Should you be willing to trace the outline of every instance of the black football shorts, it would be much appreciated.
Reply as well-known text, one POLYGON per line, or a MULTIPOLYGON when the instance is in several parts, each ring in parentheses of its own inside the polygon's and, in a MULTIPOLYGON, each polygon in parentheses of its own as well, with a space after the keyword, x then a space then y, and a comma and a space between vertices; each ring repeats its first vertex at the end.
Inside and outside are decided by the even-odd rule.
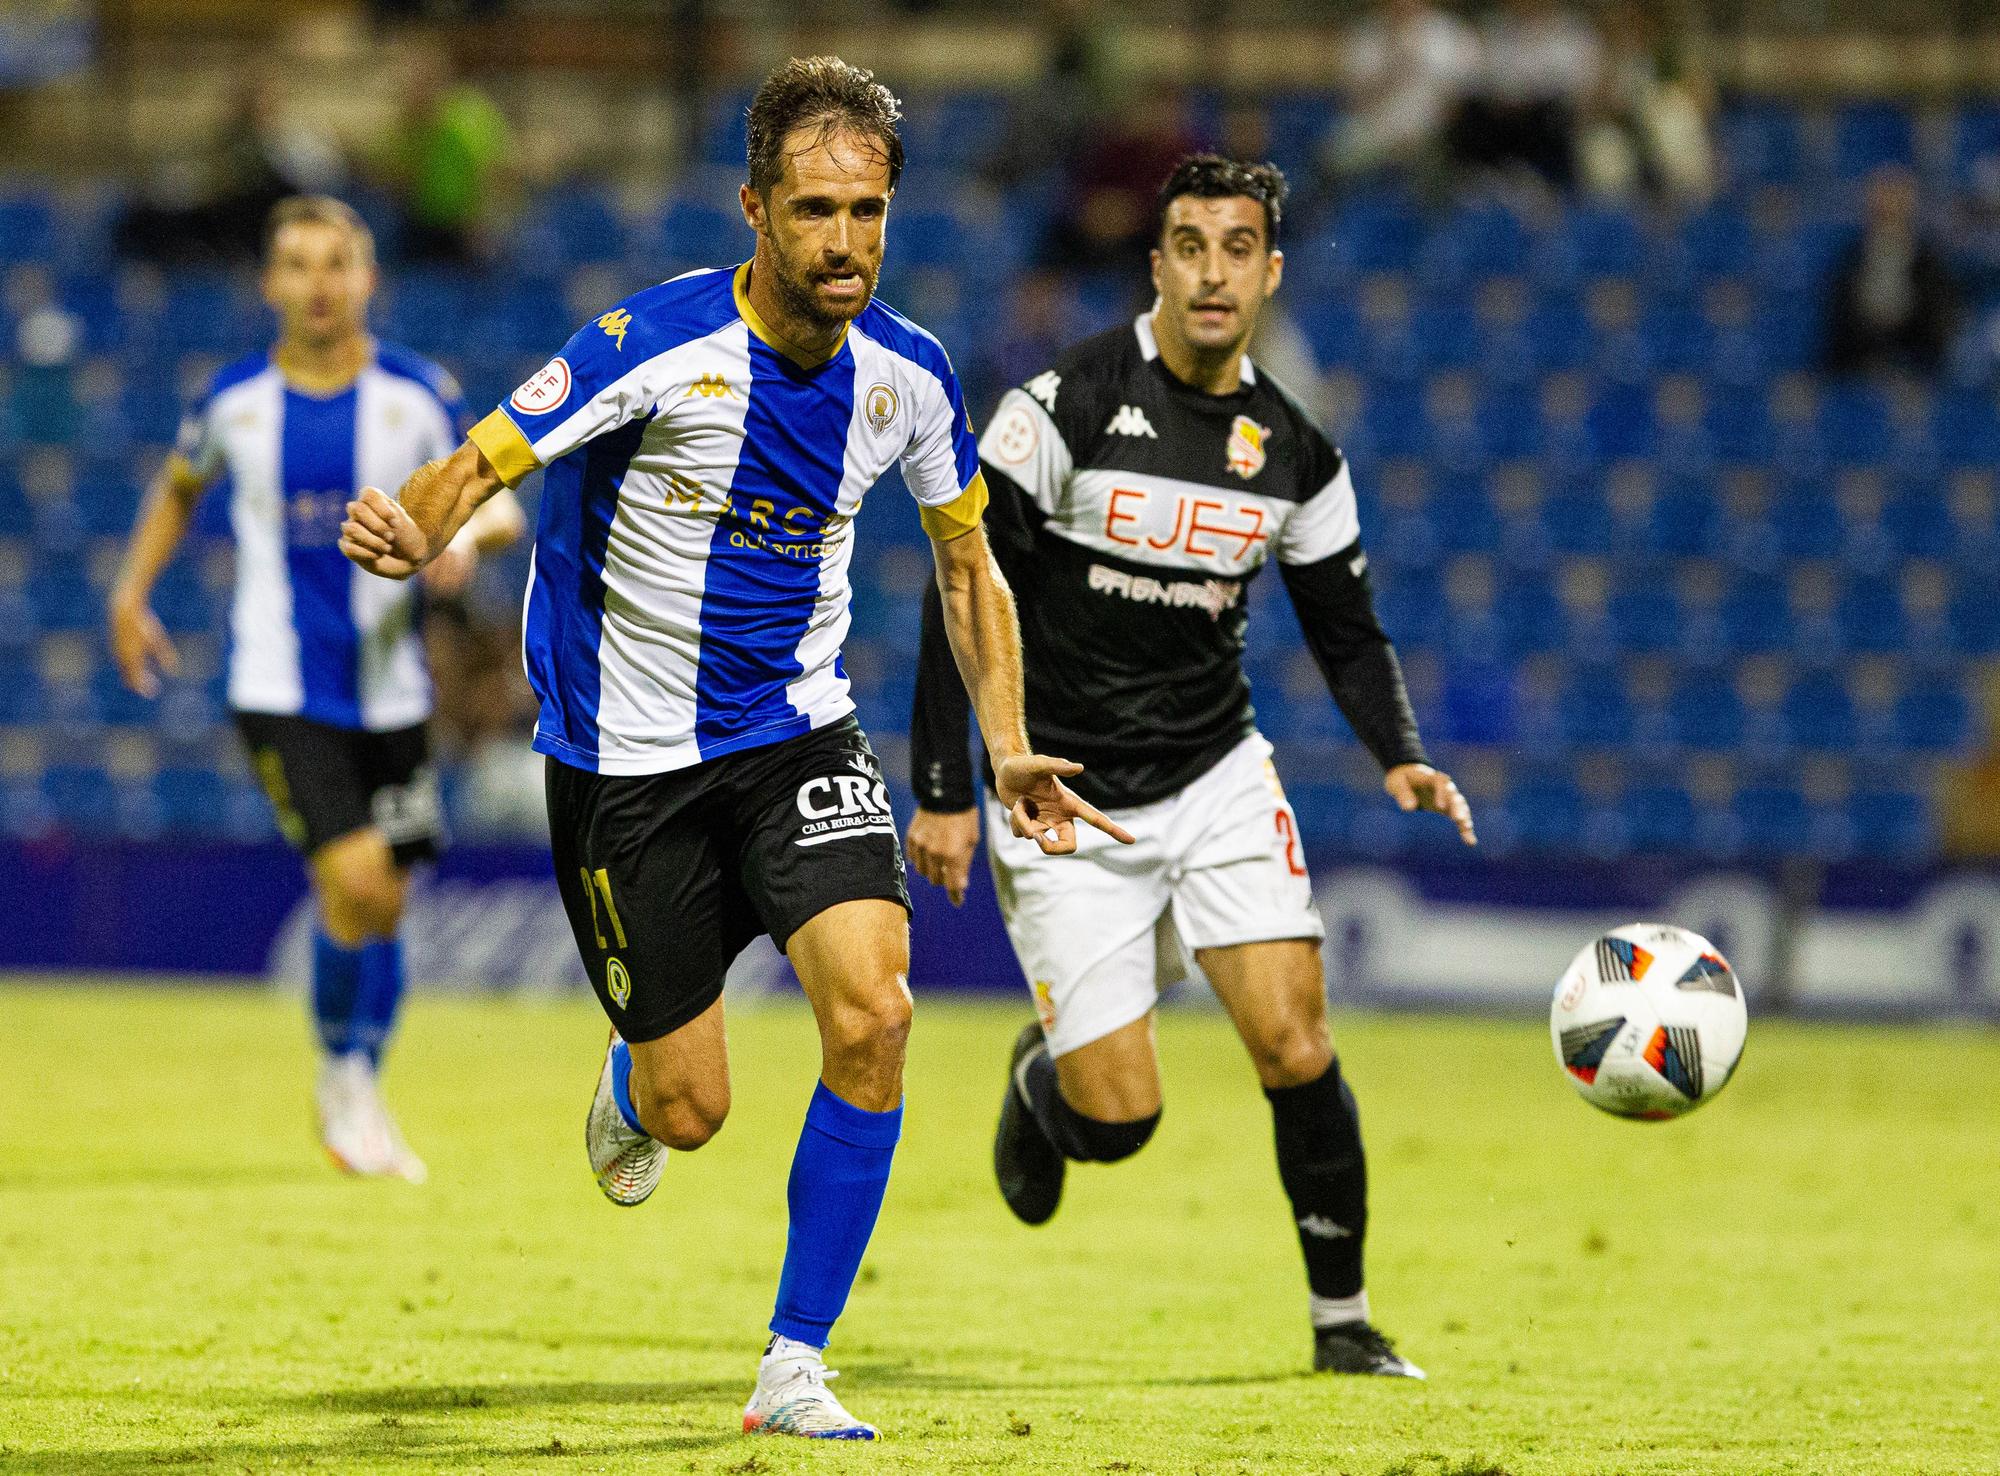
POLYGON ((896 826, 877 761, 858 723, 851 716, 820 730, 662 774, 601 776, 549 758, 545 776, 553 858, 562 899, 593 986, 619 1034, 630 1043, 662 1038, 700 1015, 720 996, 731 961, 760 933, 782 947, 811 917, 841 902, 879 898, 910 908, 896 826))
POLYGON ((281 833, 294 848, 309 857, 327 843, 370 825, 381 829, 400 866, 436 858, 443 841, 442 810, 435 768, 431 764, 426 728, 422 724, 383 732, 348 729, 301 717, 236 711, 233 716, 257 777, 273 807, 281 833))

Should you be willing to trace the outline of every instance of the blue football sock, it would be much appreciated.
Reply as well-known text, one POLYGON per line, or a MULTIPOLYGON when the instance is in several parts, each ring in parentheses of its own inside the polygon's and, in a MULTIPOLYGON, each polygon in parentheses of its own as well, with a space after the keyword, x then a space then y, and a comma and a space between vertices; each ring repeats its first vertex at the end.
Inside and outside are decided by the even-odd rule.
POLYGON ((312 966, 312 1009, 322 1047, 331 1055, 344 1055, 363 1048, 355 1036, 355 1017, 363 970, 363 950, 344 948, 321 931, 315 933, 312 966))
POLYGON ((640 1122, 630 1095, 630 1080, 632 1061, 628 1045, 621 1038, 611 1048, 612 1084, 615 1103, 626 1124, 634 1131, 642 1133, 646 1131, 640 1122))
POLYGON ((847 1299, 880 1210, 901 1125, 902 1106, 886 1112, 870 1112, 843 1101, 822 1082, 816 1087, 795 1155, 788 1186, 789 1225, 787 1251, 770 1329, 776 1334, 824 1348, 847 1299))
POLYGON ((359 982, 353 1014, 355 1048, 365 1052, 372 1063, 378 1064, 384 1047, 393 1030, 405 985, 403 951, 400 937, 367 939, 358 951, 360 963, 359 982))

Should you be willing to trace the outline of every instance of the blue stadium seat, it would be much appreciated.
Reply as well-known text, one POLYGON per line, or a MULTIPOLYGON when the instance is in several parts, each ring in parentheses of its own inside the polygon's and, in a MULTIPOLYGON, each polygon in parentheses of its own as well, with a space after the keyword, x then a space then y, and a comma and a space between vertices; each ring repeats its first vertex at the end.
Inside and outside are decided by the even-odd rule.
POLYGON ((1892 654, 1905 648, 1911 639, 1898 590, 1887 580, 1879 578, 1851 579, 1843 591, 1836 609, 1836 620, 1844 648, 1851 652, 1869 654, 1892 654))
POLYGON ((1692 799, 1686 790, 1677 784, 1666 782, 1648 782, 1634 785, 1625 791, 1620 805, 1628 847, 1635 853, 1673 855, 1694 850, 1697 825, 1697 813, 1692 799))
POLYGON ((1988 469, 2000 461, 2000 415, 1996 415, 1994 394, 1988 389, 1959 386, 1941 390, 1935 401, 1933 427, 1938 450, 1950 465, 1988 469))
POLYGON ((1343 845, 1352 832, 1357 814, 1376 803, 1374 796, 1362 796, 1343 784, 1310 777, 1288 778, 1286 790, 1301 832, 1309 848, 1343 845))
POLYGON ((1447 635, 1446 608, 1441 587, 1434 573, 1405 568, 1390 577, 1380 577, 1375 590, 1375 600, 1381 624, 1396 643, 1414 648, 1435 645, 1447 635))
POLYGON ((1477 318, 1463 311, 1462 307, 1433 304, 1418 308, 1412 315, 1407 330, 1415 351, 1416 362, 1427 373, 1474 368, 1480 363, 1485 340, 1484 332, 1477 318))
POLYGON ((1671 556, 1696 556, 1710 554, 1720 549, 1722 515, 1709 486, 1693 477, 1681 477, 1661 488, 1655 499, 1647 531, 1646 552, 1671 556))
POLYGON ((1738 578, 1723 598, 1718 613, 1722 634, 1730 649, 1743 653, 1766 653, 1787 650, 1794 642, 1795 634, 1789 600, 1783 581, 1752 573, 1738 578))
POLYGON ((1729 278, 1748 272, 1753 264, 1755 237, 1750 218, 1732 202, 1720 201, 1686 217, 1680 225, 1680 244, 1686 260, 1693 271, 1705 278, 1729 278))
POLYGON ((1657 453, 1659 435, 1652 386, 1641 383, 1607 385, 1601 389, 1588 414, 1587 426, 1598 456, 1606 461, 1652 457, 1657 453))
POLYGON ((1538 576, 1520 576, 1503 583, 1496 593, 1494 615, 1515 655, 1560 650, 1566 645, 1568 634, 1567 615, 1559 599, 1546 578, 1538 576))
POLYGON ((740 214, 725 210, 708 199, 682 198, 673 201, 662 215, 659 227, 659 241, 674 262, 691 266, 716 264, 735 260, 743 247, 743 227, 740 214))
POLYGON ((1496 390, 1485 397, 1476 415, 1481 440, 1491 458, 1498 463, 1532 459, 1542 451, 1545 442, 1538 391, 1533 385, 1496 390))
POLYGON ((1907 690, 1895 703, 1892 728, 1900 747, 1916 752, 1939 753, 1955 751, 1965 746, 1972 736, 1973 728, 1970 706, 1964 691, 1959 685, 1933 682, 1907 690))
POLYGON ((962 268, 976 261, 983 253, 984 248, 975 250, 973 236, 957 216, 948 211, 916 209, 892 212, 890 230, 893 237, 891 248, 902 266, 910 268, 962 268))
POLYGON ((1951 162, 1954 184, 1962 188, 1972 183, 1975 168, 1982 162, 2000 155, 2000 105, 1987 101, 1970 103, 1959 110, 1952 123, 1951 162))
POLYGON ((41 194, 24 192, 0 195, 0 267, 24 262, 45 261, 54 255, 57 241, 56 214, 52 201, 41 194))
POLYGON ((1844 537, 1837 503, 1812 483, 1793 483, 1778 490, 1768 517, 1777 551, 1788 558, 1832 558, 1841 552, 1844 537))
POLYGON ((1968 580, 1962 583, 1952 602, 1949 618, 1957 648, 1970 655, 1990 657, 2000 653, 2000 599, 1995 599, 1991 584, 1968 580))
POLYGON ((1505 664, 1486 661, 1453 661, 1448 664, 1443 679, 1437 729, 1444 742, 1480 745, 1500 745, 1512 743, 1516 730, 1512 673, 1505 664))
POLYGON ((1917 558, 1941 558, 1950 556, 1956 549, 1957 541, 1945 501, 1932 483, 1925 482, 1889 499, 1883 511, 1882 526, 1894 551, 1902 556, 1917 558))
POLYGON ((382 322, 385 336, 427 355, 457 352, 463 344, 466 322, 473 311, 467 279, 460 273, 423 269, 401 272, 392 279, 382 322))
POLYGON ((1631 654, 1657 654, 1674 650, 1679 640, 1685 618, 1671 580, 1661 574, 1627 568, 1639 577, 1613 590, 1605 604, 1608 623, 1619 650, 1631 654))
POLYGON ((1839 465, 1871 466, 1880 463, 1892 439, 1887 396, 1873 383, 1835 381, 1822 387, 1818 433, 1832 460, 1839 465))
POLYGON ((1856 180, 1878 168, 1888 165, 1913 166, 1915 162, 1915 126, 1909 111, 1898 103, 1866 102, 1847 105, 1836 114, 1832 165, 1835 175, 1842 180, 1856 180))
POLYGON ((699 152, 700 162, 710 166, 743 168, 747 150, 747 112, 751 96, 747 90, 734 89, 721 92, 711 99, 704 117, 699 152))
POLYGON ((1537 280, 1559 287, 1597 278, 1637 276, 1645 267, 1649 248, 1636 214, 1617 205, 1581 205, 1564 212, 1555 229, 1536 249, 1533 266, 1537 280))
POLYGON ((74 566, 64 567, 59 563, 39 568, 30 578, 26 589, 40 628, 52 631, 77 631, 94 629, 101 620, 98 598, 74 566))
POLYGON ((1333 259, 1346 270, 1364 273, 1405 270, 1417 256, 1423 241, 1423 223, 1408 202, 1388 193, 1356 195, 1342 205, 1331 225, 1333 259))
POLYGON ((1590 364, 1596 335, 1587 314, 1573 299, 1560 296, 1537 304, 1524 319, 1523 329, 1540 373, 1550 373, 1582 370, 1590 364))
POLYGON ((1682 301, 1657 303, 1641 318, 1638 330, 1645 362, 1656 372, 1672 374, 1705 374, 1713 364, 1716 353, 1716 334, 1706 317, 1696 306, 1682 301))
POLYGON ((1010 99, 1003 93, 968 90, 953 91, 914 98, 907 103, 905 131, 908 157, 920 171, 944 168, 956 173, 978 168, 1001 144, 1009 127, 1010 99))
POLYGON ((522 254, 531 254, 537 246, 554 252, 553 259, 568 264, 598 264, 620 260, 628 253, 629 233, 622 213, 607 191, 582 181, 571 181, 539 195, 520 226, 522 254))
POLYGON ((1474 487, 1472 495, 1438 499, 1435 514, 1437 547, 1442 554, 1497 552, 1501 539, 1501 522, 1489 501, 1474 487))
POLYGON ((1615 669, 1603 667, 1583 667, 1573 670, 1565 684, 1558 709, 1565 742, 1578 747, 1623 747, 1630 739, 1638 720, 1623 681, 1615 669))
POLYGON ((1796 111, 1789 103, 1736 101, 1724 108, 1714 123, 1718 145, 1730 179, 1739 186, 1796 183, 1804 175, 1800 122, 1796 111))
POLYGON ((1911 864, 1927 860, 1933 848, 1925 802, 1921 795, 1901 789, 1859 790, 1848 799, 1847 814, 1856 853, 1874 863, 1911 864))
POLYGON ((1600 491, 1592 484, 1564 487, 1546 499, 1541 509, 1541 522, 1549 547, 1557 553, 1580 554, 1602 553, 1611 549, 1614 533, 1610 512, 1600 491))
POLYGON ((1666 707, 1666 734, 1679 747, 1699 751, 1731 751, 1743 746, 1747 725, 1745 708, 1726 672, 1706 671, 1687 674, 1675 685, 1666 707))
POLYGON ((1753 857, 1768 858, 1798 853, 1808 845, 1812 829, 1812 810, 1798 789, 1778 783, 1748 785, 1737 792, 1731 806, 1743 850, 1753 857))
POLYGON ((1804 751, 1852 752, 1858 745, 1860 728, 1853 700, 1845 684, 1832 672, 1817 669, 1800 675, 1791 685, 1780 704, 1779 713, 1784 733, 1791 746, 1804 751))
POLYGON ((1585 822, 1586 805, 1574 782, 1561 772, 1528 777, 1514 787, 1504 804, 1515 846, 1522 851, 1546 853, 1573 853, 1585 822))
POLYGON ((118 792, 111 779, 98 767, 60 762, 49 767, 42 776, 41 794, 60 827, 73 833, 89 835, 105 835, 116 833, 118 817, 118 792))

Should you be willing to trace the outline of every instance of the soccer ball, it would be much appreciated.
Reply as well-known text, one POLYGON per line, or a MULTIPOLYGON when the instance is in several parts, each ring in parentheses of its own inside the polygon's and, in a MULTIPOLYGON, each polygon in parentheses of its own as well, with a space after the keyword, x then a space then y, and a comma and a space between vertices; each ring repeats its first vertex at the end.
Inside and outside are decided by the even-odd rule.
POLYGON ((1678 1117, 1719 1093, 1736 1068, 1745 1043, 1747 1014, 1741 986, 1731 966, 1709 942, 1688 930, 1668 925, 1634 924, 1616 928, 1580 951, 1558 984, 1551 1005, 1551 1036, 1558 1061, 1583 1099, 1614 1116, 1654 1120, 1678 1117))

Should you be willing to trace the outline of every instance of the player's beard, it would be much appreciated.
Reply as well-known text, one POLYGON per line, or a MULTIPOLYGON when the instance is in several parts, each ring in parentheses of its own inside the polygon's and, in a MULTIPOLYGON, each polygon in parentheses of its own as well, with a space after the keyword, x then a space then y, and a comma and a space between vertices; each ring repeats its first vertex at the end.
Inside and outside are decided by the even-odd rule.
POLYGON ((864 291, 850 303, 833 308, 822 302, 814 291, 813 280, 816 265, 797 265, 779 248, 773 250, 775 288, 788 313, 798 320, 822 329, 835 329, 859 315, 872 299, 877 273, 858 258, 850 258, 845 268, 861 276, 864 291))

